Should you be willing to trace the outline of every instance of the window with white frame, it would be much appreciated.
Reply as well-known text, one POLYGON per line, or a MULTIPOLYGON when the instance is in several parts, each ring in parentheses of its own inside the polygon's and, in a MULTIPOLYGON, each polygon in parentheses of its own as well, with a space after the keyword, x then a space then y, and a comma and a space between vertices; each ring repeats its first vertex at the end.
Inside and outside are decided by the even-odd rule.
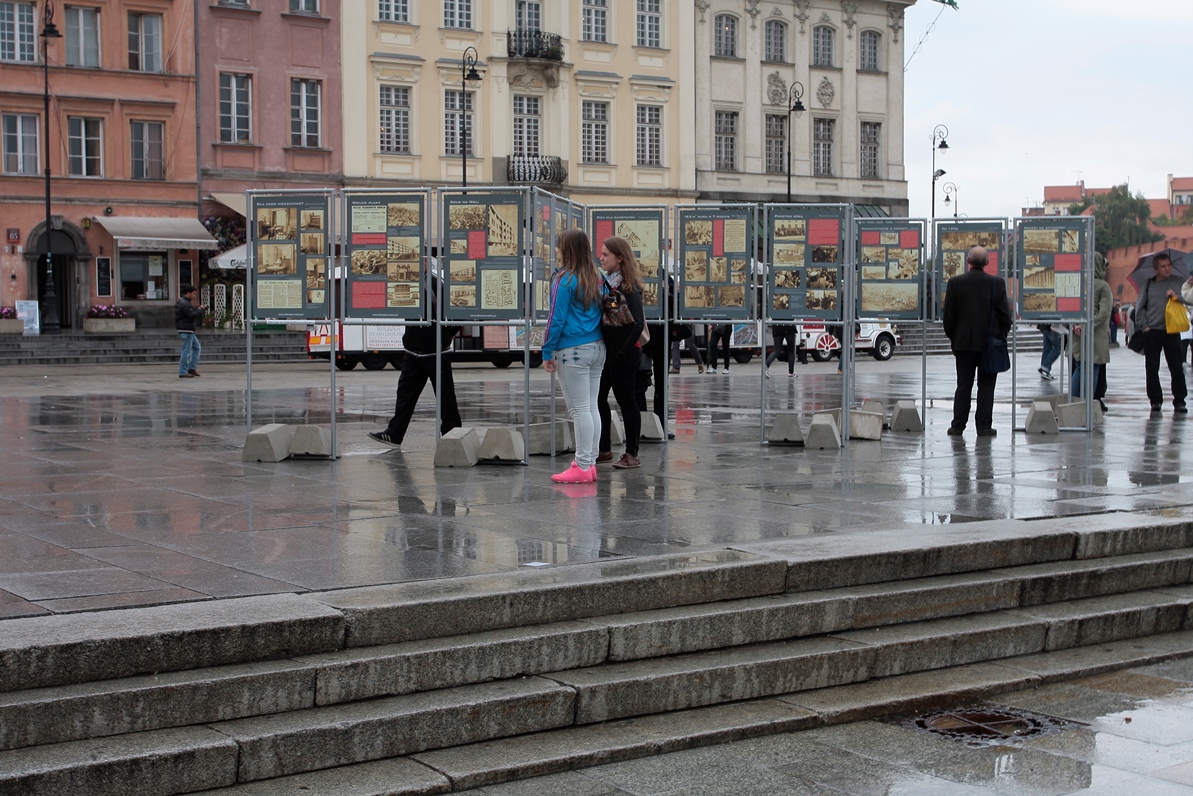
POLYGON ((128 18, 128 35, 129 69, 133 71, 150 72, 162 72, 162 16, 153 14, 129 13, 128 18))
POLYGON ((582 163, 609 163, 609 104, 605 102, 589 101, 582 101, 582 163))
POLYGON ((862 122, 860 134, 860 176, 864 178, 880 178, 880 138, 881 124, 876 122, 862 122))
POLYGON ((99 20, 100 12, 97 8, 74 7, 68 6, 65 10, 66 32, 66 62, 68 66, 95 68, 100 67, 99 20))
POLYGON ((722 171, 737 171, 736 153, 738 113, 731 111, 715 111, 715 139, 714 143, 715 155, 715 169, 722 171))
POLYGON ((379 144, 380 151, 393 154, 411 154, 411 131, 410 88, 384 85, 379 88, 379 123, 380 127, 379 144))
POLYGON ((407 23, 410 21, 409 16, 409 0, 378 0, 378 16, 380 20, 392 22, 407 23))
POLYGON ((449 90, 445 92, 445 111, 444 122, 445 142, 444 155, 462 156, 466 152, 468 157, 474 157, 473 126, 473 93, 449 90))
POLYGON ((289 0, 289 10, 294 13, 319 14, 319 0, 289 0))
POLYGON ((879 32, 867 30, 861 32, 859 39, 859 69, 863 71, 879 71, 880 67, 879 55, 880 37, 879 32))
POLYGON ((229 6, 243 8, 250 8, 250 0, 218 0, 218 5, 223 6, 229 6))
POLYGON ((321 120, 320 115, 321 85, 320 81, 301 79, 291 79, 291 145, 297 147, 307 147, 316 148, 321 146, 321 120))
POLYGON ((39 116, 32 114, 14 114, 4 113, 2 117, 3 139, 3 172, 7 174, 28 175, 37 175, 40 171, 39 148, 39 116))
POLYGON ((582 37, 583 41, 602 42, 608 42, 608 13, 607 0, 583 0, 582 11, 582 37))
POLYGON ((103 129, 102 118, 68 117, 68 171, 71 176, 88 177, 103 177, 103 172, 103 129))
POLYGON ((829 26, 816 26, 813 30, 813 65, 832 67, 834 63, 834 45, 835 31, 829 26))
POLYGON ((0 61, 11 61, 31 63, 36 62, 35 34, 35 8, 33 3, 23 2, 0 2, 0 61))
POLYGON ((226 143, 247 143, 251 141, 251 113, 252 107, 251 76, 243 74, 221 73, 219 80, 219 107, 220 141, 226 143))
POLYGON ((833 148, 835 120, 831 119, 815 119, 813 127, 813 170, 814 176, 833 176, 833 148))
POLYGON ((767 114, 765 120, 765 169, 767 173, 777 174, 786 172, 787 132, 788 115, 779 114, 767 114))
POLYGON ((637 9, 636 22, 636 45, 640 47, 649 47, 658 48, 662 46, 661 39, 661 0, 636 0, 637 9))
POLYGON ((540 153, 540 136, 541 120, 540 97, 516 95, 513 98, 514 127, 513 134, 513 155, 517 157, 537 157, 540 153))
POLYGON ((131 178, 139 180, 164 180, 164 123, 148 121, 131 121, 130 126, 131 158, 131 178))
POLYGON ((542 6, 539 0, 517 0, 515 10, 516 29, 523 31, 541 31, 542 6))
POLYGON ((714 56, 737 57, 737 21, 735 17, 728 15, 716 15, 714 22, 714 56))
POLYGON ((776 62, 787 62, 786 49, 787 27, 785 23, 777 20, 768 20, 765 25, 764 32, 764 60, 776 62))
POLYGON ((444 0, 444 28, 450 28, 471 29, 473 12, 472 5, 472 0, 444 0))
POLYGON ((637 166, 662 167, 661 147, 662 129, 662 107, 655 105, 638 105, 636 109, 637 123, 636 131, 637 147, 637 166))

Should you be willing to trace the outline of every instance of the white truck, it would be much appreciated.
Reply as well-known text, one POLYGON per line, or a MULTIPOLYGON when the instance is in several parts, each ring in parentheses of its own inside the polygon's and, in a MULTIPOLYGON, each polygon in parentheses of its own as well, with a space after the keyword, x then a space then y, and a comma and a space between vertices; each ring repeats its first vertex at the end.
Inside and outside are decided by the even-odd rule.
MULTIPOLYGON (((891 323, 863 322, 858 324, 855 340, 855 351, 868 353, 879 361, 889 360, 902 340, 897 330, 891 323)), ((794 323, 797 329, 797 346, 805 349, 817 361, 828 361, 841 346, 824 323, 805 323, 794 323)), ((734 322, 730 350, 735 361, 742 364, 750 362, 754 356, 761 356, 762 349, 758 341, 758 322, 734 322)), ((707 349, 703 323, 692 323, 702 350, 707 349)), ((775 344, 771 332, 768 328, 764 342, 768 350, 775 344)))

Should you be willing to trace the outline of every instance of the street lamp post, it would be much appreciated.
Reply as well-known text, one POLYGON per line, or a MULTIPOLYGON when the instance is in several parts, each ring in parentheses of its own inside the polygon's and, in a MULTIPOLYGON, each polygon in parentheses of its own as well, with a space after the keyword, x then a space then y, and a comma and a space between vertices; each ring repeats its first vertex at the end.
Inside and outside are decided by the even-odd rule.
POLYGON ((957 219, 959 211, 959 202, 957 186, 952 182, 947 182, 942 189, 945 195, 944 203, 947 209, 951 204, 953 210, 953 217, 957 219))
POLYGON ((58 312, 53 270, 51 226, 51 186, 50 149, 50 102, 48 52, 49 40, 62 37, 53 20, 54 12, 54 0, 46 0, 41 34, 44 82, 43 98, 44 102, 44 137, 45 223, 43 237, 45 244, 45 261, 46 275, 43 293, 41 297, 41 333, 55 334, 60 332, 60 321, 58 312))
POLYGON ((792 114, 801 115, 806 110, 801 100, 803 91, 802 83, 794 81, 789 90, 788 101, 788 120, 787 131, 786 174, 787 179, 786 192, 786 203, 791 203, 791 162, 792 140, 794 132, 792 124, 792 114))
POLYGON ((464 52, 461 64, 462 78, 460 104, 460 140, 462 163, 462 186, 467 188, 467 162, 469 150, 468 126, 468 118, 465 113, 468 82, 480 82, 482 79, 475 67, 478 60, 478 51, 470 45, 464 52))
POLYGON ((932 168, 933 172, 932 181, 931 218, 935 218, 935 205, 936 195, 935 186, 938 179, 946 174, 945 170, 936 168, 936 158, 938 149, 942 155, 947 153, 949 147, 947 142, 948 128, 942 124, 937 124, 932 133, 932 168))

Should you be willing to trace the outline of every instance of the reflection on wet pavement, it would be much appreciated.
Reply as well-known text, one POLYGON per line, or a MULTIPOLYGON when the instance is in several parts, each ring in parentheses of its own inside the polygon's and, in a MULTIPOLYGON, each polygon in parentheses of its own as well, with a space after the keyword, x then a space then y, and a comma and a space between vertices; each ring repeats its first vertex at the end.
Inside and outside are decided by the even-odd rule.
MULTIPOLYGON (((881 442, 854 441, 841 452, 759 444, 760 374, 753 365, 734 369, 733 376, 685 374, 672 380, 675 442, 643 445, 640 471, 602 471, 598 484, 564 487, 548 481, 562 462, 534 456, 529 467, 507 465, 435 470, 431 467, 433 403, 425 395, 403 451, 384 450, 366 438, 391 413, 396 372, 340 373, 334 397, 343 459, 242 464, 245 408, 243 369, 212 365, 199 386, 133 368, 78 368, 53 377, 67 395, 38 395, 28 369, 13 369, 0 387, 0 572, 0 617, 6 617, 461 576, 616 557, 672 553, 812 535, 1122 511, 1181 511, 1193 502, 1180 445, 1191 421, 1168 414, 1150 416, 1139 384, 1143 361, 1116 349, 1110 368, 1109 416, 1098 431, 1031 438, 1011 433, 1010 379, 1000 379, 994 440, 946 437, 952 390, 951 358, 929 359, 925 434, 886 433, 881 442)), ((329 423, 330 392, 326 370, 298 365, 254 375, 253 422, 329 423)), ((522 423, 523 374, 484 368, 459 368, 458 392, 466 423, 480 426, 522 423)), ((800 367, 799 378, 766 381, 768 412, 794 407, 803 413, 839 404, 840 381, 831 363, 800 367)), ((887 363, 859 361, 855 396, 886 403, 921 395, 920 359, 897 357, 887 363)), ((547 375, 532 372, 532 421, 547 419, 550 410, 547 375)), ((1042 383, 1021 362, 1018 400, 1056 390, 1057 382, 1042 383)))

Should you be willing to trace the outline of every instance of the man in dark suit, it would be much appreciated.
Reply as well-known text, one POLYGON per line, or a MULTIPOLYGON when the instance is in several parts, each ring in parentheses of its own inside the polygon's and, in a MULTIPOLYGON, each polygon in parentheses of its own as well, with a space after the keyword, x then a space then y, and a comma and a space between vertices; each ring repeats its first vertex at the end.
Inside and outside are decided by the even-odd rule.
POLYGON ((975 423, 979 437, 994 437, 997 432, 992 426, 993 403, 997 374, 983 372, 979 367, 985 342, 991 333, 1005 339, 1012 323, 1005 280, 984 270, 988 263, 988 253, 983 247, 974 247, 967 254, 968 271, 948 280, 944 300, 943 327, 950 341, 956 364, 957 380, 952 423, 947 433, 952 436, 961 436, 966 426, 970 410, 972 390, 976 374, 978 389, 975 423))

